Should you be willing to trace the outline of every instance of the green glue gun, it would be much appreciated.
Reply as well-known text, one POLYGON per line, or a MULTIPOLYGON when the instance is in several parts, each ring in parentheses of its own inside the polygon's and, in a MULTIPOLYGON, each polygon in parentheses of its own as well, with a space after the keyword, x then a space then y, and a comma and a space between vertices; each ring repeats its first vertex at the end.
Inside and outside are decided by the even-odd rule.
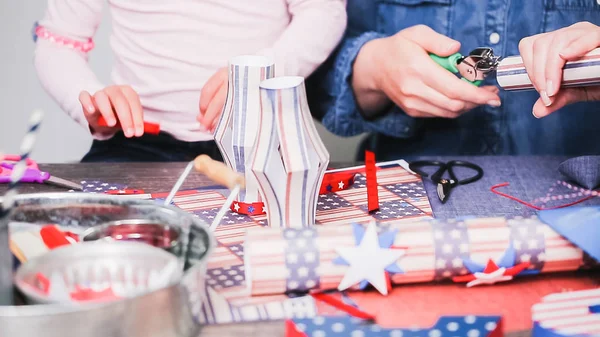
POLYGON ((462 79, 467 81, 477 86, 480 86, 482 82, 489 73, 495 71, 500 61, 500 57, 494 55, 492 48, 484 47, 474 49, 466 57, 459 53, 456 53, 447 57, 441 57, 430 53, 430 57, 439 65, 451 72, 460 75, 462 79))

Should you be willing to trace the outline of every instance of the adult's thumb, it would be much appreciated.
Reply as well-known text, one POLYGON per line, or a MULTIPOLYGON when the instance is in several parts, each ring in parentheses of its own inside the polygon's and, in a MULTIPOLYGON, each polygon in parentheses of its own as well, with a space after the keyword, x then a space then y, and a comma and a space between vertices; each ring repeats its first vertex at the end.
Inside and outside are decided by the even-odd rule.
POLYGON ((437 32, 425 25, 417 25, 409 28, 404 31, 406 37, 423 48, 427 52, 440 56, 449 56, 459 51, 461 43, 437 32))

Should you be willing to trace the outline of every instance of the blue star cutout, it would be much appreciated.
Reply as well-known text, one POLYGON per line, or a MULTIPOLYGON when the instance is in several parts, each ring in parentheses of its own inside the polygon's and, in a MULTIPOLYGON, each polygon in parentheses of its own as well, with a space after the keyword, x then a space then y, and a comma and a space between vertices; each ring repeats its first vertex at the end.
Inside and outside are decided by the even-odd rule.
POLYGON ((326 186, 326 190, 329 192, 333 191, 332 190, 332 185, 329 184, 326 186))
POLYGON ((252 206, 248 206, 248 212, 251 214, 253 214, 255 210, 256 209, 252 206))
MULTIPOLYGON (((382 248, 390 248, 393 244, 396 235, 399 230, 387 230, 378 235, 379 246, 382 248)), ((355 240, 355 244, 359 245, 363 238, 366 231, 366 228, 359 224, 354 223, 353 225, 353 232, 355 240)), ((403 273, 403 271, 395 262, 384 269, 386 271, 393 274, 398 273, 403 273)), ((336 257, 333 261, 334 264, 343 265, 350 265, 341 257, 336 257)), ((361 281, 359 285, 359 289, 365 289, 368 284, 368 281, 361 281)))

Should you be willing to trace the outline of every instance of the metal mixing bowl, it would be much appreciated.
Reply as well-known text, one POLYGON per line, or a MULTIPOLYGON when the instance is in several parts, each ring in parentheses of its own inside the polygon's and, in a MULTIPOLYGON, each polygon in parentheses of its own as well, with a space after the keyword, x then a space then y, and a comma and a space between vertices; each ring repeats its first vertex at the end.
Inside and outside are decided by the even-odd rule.
POLYGON ((110 222, 100 226, 96 226, 85 231, 81 236, 81 241, 96 241, 100 242, 109 241, 132 241, 143 242, 159 248, 161 248, 176 255, 180 255, 182 247, 180 242, 181 230, 177 227, 153 222, 143 219, 130 219, 110 222))
POLYGON ((141 219, 180 228, 182 248, 178 258, 185 270, 182 281, 162 289, 130 298, 104 303, 83 303, 79 305, 46 304, 14 306, 16 305, 0 306, 0 336, 35 337, 39 336, 54 337, 197 337, 200 327, 195 318, 198 312, 199 291, 203 289, 207 258, 216 246, 215 240, 206 223, 193 215, 173 206, 160 204, 154 201, 126 198, 116 195, 77 193, 44 193, 38 194, 19 195, 15 200, 16 204, 9 217, 0 220, 0 302, 12 295, 12 255, 8 248, 8 227, 10 221, 43 224, 53 223, 63 226, 75 226, 84 229, 114 221, 141 219))

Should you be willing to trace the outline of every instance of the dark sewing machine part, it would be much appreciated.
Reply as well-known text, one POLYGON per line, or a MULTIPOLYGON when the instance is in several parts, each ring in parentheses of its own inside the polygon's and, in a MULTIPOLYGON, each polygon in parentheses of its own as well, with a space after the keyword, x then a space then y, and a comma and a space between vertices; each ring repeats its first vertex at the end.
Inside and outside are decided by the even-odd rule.
POLYGON ((559 165, 559 172, 566 176, 570 180, 571 180, 580 186, 590 190, 594 189, 600 186, 600 156, 581 156, 566 160, 559 165))

